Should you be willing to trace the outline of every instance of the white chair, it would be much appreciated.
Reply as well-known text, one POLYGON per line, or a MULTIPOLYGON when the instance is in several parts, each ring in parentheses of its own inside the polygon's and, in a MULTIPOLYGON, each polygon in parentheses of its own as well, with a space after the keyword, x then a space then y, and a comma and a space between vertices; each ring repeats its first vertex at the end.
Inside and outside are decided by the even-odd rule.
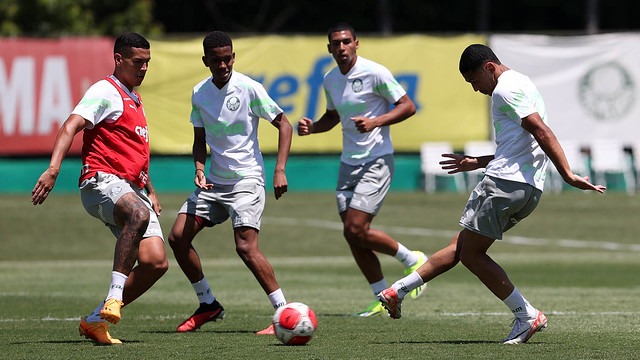
MULTIPOLYGON (((495 154, 496 146, 495 142, 490 140, 484 141, 478 140, 480 141, 469 141, 465 143, 464 148, 464 154, 470 156, 480 156, 491 155, 495 154)), ((477 169, 477 170, 466 172, 467 184, 468 190, 472 190, 477 184, 484 175, 485 171, 484 169, 477 169)))
MULTIPOLYGON (((583 150, 583 146, 579 141, 573 140, 568 140, 559 140, 561 146, 564 152, 572 171, 577 174, 582 176, 586 176, 590 175, 590 171, 587 158, 583 150)), ((557 193, 562 191, 565 187, 564 181, 555 167, 552 162, 548 167, 547 174, 548 183, 550 190, 557 193)))
POLYGON ((622 142, 615 140, 594 140, 589 143, 591 158, 591 169, 595 177, 594 182, 601 184, 606 184, 609 190, 613 191, 622 189, 631 194, 635 191, 635 180, 632 169, 622 142), (620 184, 616 177, 624 182, 624 184, 620 184))
POLYGON ((636 142, 631 144, 630 143, 631 155, 631 161, 630 161, 633 167, 633 169, 635 173, 636 179, 635 183, 636 189, 640 189, 640 142, 636 142))
POLYGON ((453 153, 453 149, 451 144, 447 142, 428 142, 421 144, 420 148, 421 170, 424 177, 424 189, 428 192, 435 192, 438 188, 438 178, 450 181, 451 186, 456 192, 464 192, 464 177, 462 173, 454 174, 448 174, 446 170, 443 170, 439 162, 445 159, 441 154, 449 153, 453 153))

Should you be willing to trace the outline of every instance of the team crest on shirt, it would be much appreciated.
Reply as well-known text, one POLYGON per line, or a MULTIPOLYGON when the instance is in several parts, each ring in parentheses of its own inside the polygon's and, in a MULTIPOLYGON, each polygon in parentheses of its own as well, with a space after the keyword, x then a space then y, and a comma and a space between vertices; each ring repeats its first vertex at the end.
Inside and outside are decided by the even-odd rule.
POLYGON ((354 79, 352 83, 352 90, 357 93, 363 90, 363 81, 360 79, 354 79))
POLYGON ((238 97, 232 96, 234 97, 229 98, 226 103, 226 107, 231 111, 236 111, 240 106, 240 101, 238 97))

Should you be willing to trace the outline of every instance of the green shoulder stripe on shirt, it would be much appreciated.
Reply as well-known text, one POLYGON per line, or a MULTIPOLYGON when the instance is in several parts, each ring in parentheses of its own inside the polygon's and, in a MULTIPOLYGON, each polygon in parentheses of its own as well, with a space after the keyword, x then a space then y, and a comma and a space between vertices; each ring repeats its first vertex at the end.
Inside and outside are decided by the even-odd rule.
POLYGON ((396 90, 401 87, 398 83, 383 83, 374 87, 374 91, 386 97, 391 96, 398 91, 396 90))
POLYGON ((81 100, 80 105, 87 107, 91 107, 106 108, 108 107, 112 104, 109 100, 101 98, 92 98, 86 99, 86 98, 81 100))
POLYGON ((505 114, 511 119, 515 121, 517 121, 519 118, 515 110, 515 108, 508 104, 504 104, 506 105, 501 106, 498 108, 501 112, 505 114))
POLYGON ((498 109, 505 114, 514 121, 521 120, 515 110, 518 107, 523 103, 526 97, 523 93, 515 93, 512 100, 513 106, 508 103, 499 107, 498 109))
POLYGON ((274 113, 276 110, 276 105, 274 101, 268 98, 260 98, 262 99, 258 99, 252 100, 249 104, 249 105, 252 110, 252 111, 257 112, 261 109, 269 113, 274 113))

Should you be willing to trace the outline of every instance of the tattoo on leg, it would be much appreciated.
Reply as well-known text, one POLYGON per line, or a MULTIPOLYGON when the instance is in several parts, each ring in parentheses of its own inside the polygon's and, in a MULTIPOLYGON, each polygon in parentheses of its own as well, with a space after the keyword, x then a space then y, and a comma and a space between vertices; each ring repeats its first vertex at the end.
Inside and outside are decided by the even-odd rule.
POLYGON ((120 235, 117 240, 114 257, 114 264, 113 269, 126 275, 128 275, 135 264, 138 254, 138 250, 139 244, 146 230, 149 223, 149 210, 143 202, 135 194, 131 193, 123 196, 118 202, 116 208, 119 209, 118 214, 123 224, 120 235))

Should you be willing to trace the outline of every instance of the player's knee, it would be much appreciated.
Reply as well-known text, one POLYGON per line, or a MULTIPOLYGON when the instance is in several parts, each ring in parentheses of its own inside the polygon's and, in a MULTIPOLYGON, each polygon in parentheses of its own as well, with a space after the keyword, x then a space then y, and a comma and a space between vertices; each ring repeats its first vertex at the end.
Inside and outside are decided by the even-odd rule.
POLYGON ((181 245, 180 236, 173 231, 171 231, 168 238, 168 242, 171 249, 175 251, 181 248, 181 245))
POLYGON ((145 261, 140 263, 140 266, 144 267, 149 273, 153 273, 158 279, 167 272, 169 267, 169 263, 167 257, 156 257, 158 258, 148 259, 145 261))
POLYGON ((350 244, 357 246, 361 246, 366 243, 367 237, 367 233, 368 229, 362 224, 348 222, 344 224, 343 232, 344 236, 350 244))
POLYGON ((152 265, 153 272, 157 274, 158 277, 160 277, 166 273, 168 271, 169 265, 168 259, 165 257, 162 259, 158 259, 158 261, 154 261, 152 265))
POLYGON ((258 246, 258 232, 256 229, 247 227, 234 228, 234 235, 236 248, 236 252, 245 262, 250 259, 257 254, 260 254, 260 250, 258 246))
POLYGON ((470 252, 461 251, 459 255, 459 259, 462 264, 466 267, 471 270, 475 268, 479 260, 477 254, 470 252))
POLYGON ((174 228, 170 232, 168 238, 168 242, 170 247, 174 252, 179 251, 188 251, 191 247, 191 242, 193 238, 189 232, 185 232, 182 230, 174 228))
POLYGON ((243 260, 247 260, 251 258, 257 250, 255 246, 254 247, 251 243, 244 241, 242 242, 237 242, 236 245, 236 252, 243 260))
POLYGON ((146 273, 156 274, 158 279, 168 270, 169 264, 164 247, 164 243, 160 237, 150 237, 143 240, 140 247, 137 260, 140 267, 144 268, 146 273))

